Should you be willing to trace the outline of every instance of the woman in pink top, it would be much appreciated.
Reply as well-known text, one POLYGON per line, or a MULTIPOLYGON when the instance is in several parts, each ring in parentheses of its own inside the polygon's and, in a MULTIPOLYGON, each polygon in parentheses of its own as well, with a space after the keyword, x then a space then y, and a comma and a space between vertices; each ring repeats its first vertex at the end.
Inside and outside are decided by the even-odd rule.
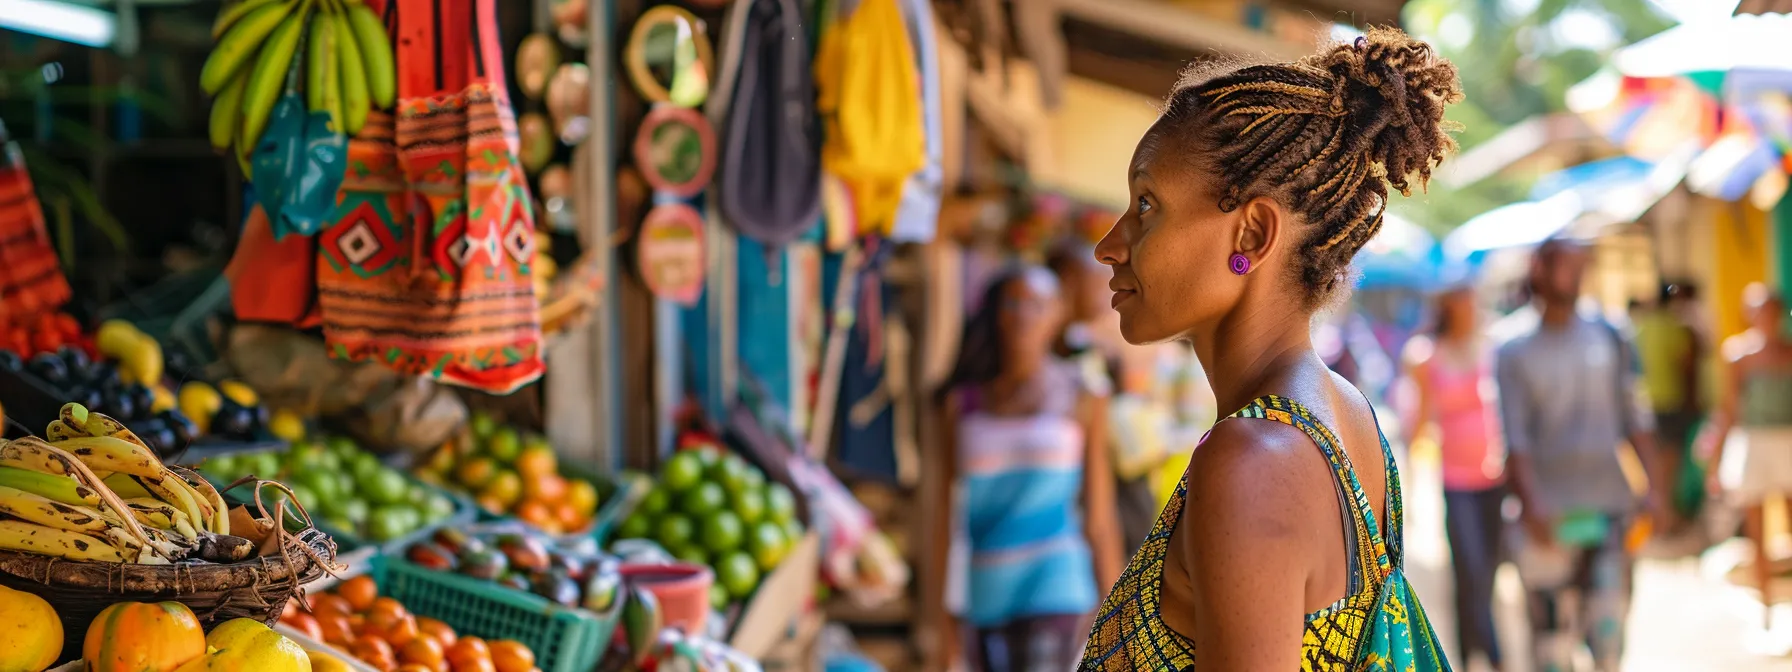
POLYGON ((1446 509, 1446 525, 1457 592, 1456 609, 1460 661, 1466 661, 1477 651, 1497 670, 1502 664, 1493 618, 1492 597, 1494 574, 1503 557, 1501 508, 1505 495, 1502 453, 1493 396, 1489 351, 1482 337, 1474 294, 1469 286, 1448 289, 1436 298, 1434 332, 1410 340, 1404 356, 1407 373, 1415 388, 1416 408, 1406 419, 1404 430, 1409 443, 1427 424, 1434 426, 1440 450, 1446 509))

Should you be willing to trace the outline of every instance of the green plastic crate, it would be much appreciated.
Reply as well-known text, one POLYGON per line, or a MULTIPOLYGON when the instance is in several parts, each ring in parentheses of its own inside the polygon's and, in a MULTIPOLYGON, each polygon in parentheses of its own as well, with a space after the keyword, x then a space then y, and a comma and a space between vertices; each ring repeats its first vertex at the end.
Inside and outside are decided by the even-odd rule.
POLYGON ((487 640, 508 639, 523 643, 535 653, 538 668, 544 672, 591 672, 609 647, 621 609, 607 616, 582 609, 564 607, 539 596, 475 578, 420 567, 390 553, 375 559, 374 573, 382 595, 391 597, 403 604, 410 613, 442 621, 462 636, 476 636, 487 640))

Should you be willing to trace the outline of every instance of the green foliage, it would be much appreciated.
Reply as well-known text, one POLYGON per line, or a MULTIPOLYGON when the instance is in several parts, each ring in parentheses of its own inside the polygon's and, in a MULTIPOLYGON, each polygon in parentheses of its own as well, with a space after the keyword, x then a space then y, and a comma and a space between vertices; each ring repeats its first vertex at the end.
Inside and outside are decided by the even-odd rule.
MULTIPOLYGON (((1406 5, 1404 22, 1410 31, 1432 42, 1457 64, 1466 100, 1452 107, 1446 117, 1463 125, 1458 140, 1468 149, 1531 117, 1565 110, 1566 90, 1594 74, 1607 61, 1613 48, 1648 37, 1673 25, 1644 0, 1413 0, 1406 5), (1591 48, 1584 22, 1589 16, 1603 19, 1617 39, 1610 47, 1591 48), (1529 12, 1513 13, 1514 7, 1529 7, 1529 12)), ((1501 175, 1454 190, 1436 184, 1428 194, 1418 194, 1394 206, 1402 215, 1436 232, 1445 233, 1478 213, 1524 198, 1530 178, 1501 175)))

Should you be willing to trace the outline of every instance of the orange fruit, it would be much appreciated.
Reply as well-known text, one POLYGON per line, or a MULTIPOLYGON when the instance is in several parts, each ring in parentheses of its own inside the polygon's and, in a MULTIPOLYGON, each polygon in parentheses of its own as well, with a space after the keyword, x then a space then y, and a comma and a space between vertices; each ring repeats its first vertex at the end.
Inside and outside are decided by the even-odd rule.
POLYGON ((299 612, 295 612, 291 617, 281 617, 280 622, 315 640, 321 641, 324 637, 319 621, 311 615, 299 612))
POLYGON ((490 660, 481 658, 469 661, 465 664, 456 664, 451 666, 452 672, 496 672, 496 668, 490 660))
POLYGON ((515 470, 526 479, 557 474, 557 459, 551 448, 544 446, 533 446, 522 451, 515 462, 515 470))
POLYGON ((513 504, 521 497, 522 489, 522 478, 516 472, 505 470, 495 475, 478 493, 478 499, 500 502, 505 508, 513 504))
POLYGON ((345 600, 352 611, 359 612, 369 609, 378 596, 377 586, 371 577, 361 575, 350 579, 342 583, 335 592, 345 600))
POLYGON ((535 664, 535 655, 528 647, 514 640, 498 640, 490 643, 489 647, 493 664, 498 672, 528 672, 535 664))
POLYGON ((483 639, 476 637, 462 637, 446 652, 446 659, 455 671, 459 672, 478 662, 483 662, 489 666, 491 659, 491 654, 489 648, 483 639))
POLYGON ((413 617, 406 613, 404 616, 385 629, 381 634, 394 648, 401 647, 419 638, 419 629, 413 617))
POLYGON ((365 627, 363 632, 386 637, 393 627, 409 617, 401 604, 390 598, 378 598, 365 614, 365 627))
POLYGON ((345 598, 339 595, 328 593, 318 593, 311 596, 311 611, 315 614, 333 613, 345 616, 356 611, 345 598))
POLYGON ((351 627, 347 616, 333 613, 323 613, 316 617, 322 635, 321 640, 329 644, 345 648, 354 641, 356 635, 351 627))
POLYGON ((553 507, 556 520, 567 530, 578 530, 583 528, 585 515, 570 503, 562 502, 553 507))
POLYGON ((565 498, 569 487, 565 479, 556 474, 547 474, 525 479, 523 485, 526 499, 552 504, 557 504, 565 498))
POLYGON ((481 496, 476 498, 476 502, 478 506, 486 511, 495 515, 501 515, 507 512, 507 508, 503 501, 489 497, 481 496))
POLYGON ((430 636, 419 636, 412 639, 400 647, 398 654, 398 658, 401 663, 419 665, 424 666, 431 670, 443 669, 446 665, 444 648, 438 640, 430 636))
POLYGON ((551 508, 545 503, 531 499, 518 504, 514 513, 521 520, 532 525, 545 528, 549 522, 557 522, 551 508))
MULTIPOLYGON (((300 612, 299 598, 290 598, 283 606, 283 610, 281 616, 282 621, 300 612)), ((309 602, 304 606, 308 611, 309 607, 309 602)))
POLYGON ((438 641, 445 651, 456 643, 458 636, 452 628, 441 621, 425 617, 418 617, 417 624, 420 634, 429 635, 438 641))
MULTIPOLYGON (((428 666, 419 664, 402 664, 397 667, 395 672, 439 672, 436 668, 432 668, 428 666)), ((446 670, 445 666, 440 670, 446 670)))
POLYGON ((594 514, 599 502, 599 498, 595 486, 588 481, 580 479, 571 479, 566 499, 567 503, 572 504, 583 516, 590 516, 594 514))
POLYGON ((396 660, 395 655, 391 647, 385 640, 373 635, 364 634, 357 638, 350 647, 350 651, 357 659, 385 672, 390 672, 396 668, 396 660))

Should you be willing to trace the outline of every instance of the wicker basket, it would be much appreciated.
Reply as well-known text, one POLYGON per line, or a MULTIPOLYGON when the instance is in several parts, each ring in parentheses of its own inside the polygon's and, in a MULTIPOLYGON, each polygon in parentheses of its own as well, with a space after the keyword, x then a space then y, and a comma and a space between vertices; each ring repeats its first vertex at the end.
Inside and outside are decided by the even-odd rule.
POLYGON ((55 608, 63 624, 65 636, 61 662, 78 658, 90 623, 105 607, 124 601, 147 602, 176 601, 190 607, 207 631, 216 624, 243 616, 273 625, 289 599, 299 595, 301 586, 322 576, 327 571, 317 558, 333 563, 335 544, 328 536, 312 527, 285 539, 286 553, 229 564, 184 563, 172 565, 142 565, 75 561, 9 551, 0 551, 0 585, 41 596, 55 608))

